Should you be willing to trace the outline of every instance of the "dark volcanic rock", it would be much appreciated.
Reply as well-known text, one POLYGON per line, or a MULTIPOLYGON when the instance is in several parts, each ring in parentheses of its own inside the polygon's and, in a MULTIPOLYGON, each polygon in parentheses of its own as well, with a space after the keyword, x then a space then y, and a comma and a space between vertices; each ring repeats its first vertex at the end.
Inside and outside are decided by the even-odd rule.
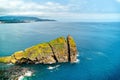
POLYGON ((25 76, 25 73, 29 71, 34 72, 34 71, 28 68, 21 67, 19 66, 15 66, 11 67, 5 70, 0 70, 0 80, 19 80, 17 79, 21 76, 25 76))
POLYGON ((25 58, 22 58, 18 60, 17 59, 16 64, 34 64, 35 62, 29 59, 25 58))

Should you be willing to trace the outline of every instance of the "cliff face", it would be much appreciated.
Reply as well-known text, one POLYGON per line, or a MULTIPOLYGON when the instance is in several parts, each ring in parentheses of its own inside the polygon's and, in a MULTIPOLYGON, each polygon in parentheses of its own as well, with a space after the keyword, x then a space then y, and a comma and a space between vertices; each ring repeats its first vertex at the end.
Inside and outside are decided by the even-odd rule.
POLYGON ((69 53, 68 51, 69 55, 69 61, 72 62, 76 61, 77 57, 77 50, 75 42, 73 38, 69 35, 68 35, 67 39, 68 49, 69 53))
POLYGON ((67 39, 63 37, 60 37, 56 39, 49 42, 39 44, 26 49, 23 51, 19 51, 12 54, 11 56, 3 57, 0 58, 0 62, 5 63, 9 63, 20 64, 25 63, 30 64, 28 63, 37 64, 39 63, 46 64, 60 63, 65 62, 70 62, 74 63, 72 62, 76 61, 77 50, 76 45, 76 44, 73 38, 69 35, 67 38, 67 39))

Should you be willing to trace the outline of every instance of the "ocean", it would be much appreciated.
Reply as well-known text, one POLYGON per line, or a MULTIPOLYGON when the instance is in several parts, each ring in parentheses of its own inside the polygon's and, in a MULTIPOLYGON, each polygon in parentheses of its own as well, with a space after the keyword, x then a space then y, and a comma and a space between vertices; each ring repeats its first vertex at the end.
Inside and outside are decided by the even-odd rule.
MULTIPOLYGON (((54 64, 50 65, 36 64, 37 65, 32 64, 20 65, 18 66, 29 68, 33 70, 34 70, 34 74, 30 77, 26 77, 22 80, 120 80, 120 23, 116 22, 38 22, 34 23, 20 23, 4 24, 0 24, 0 56, 7 56, 12 54, 17 51, 21 50, 25 50, 24 49, 43 42, 47 42, 61 36, 65 36, 66 37, 69 33, 75 40, 77 45, 78 55, 78 60, 75 64, 68 63, 54 64)), ((1 63, 0 65, 0 69, 6 68, 10 66, 10 65, 1 63)), ((13 65, 11 66, 15 66, 17 65, 13 65)))

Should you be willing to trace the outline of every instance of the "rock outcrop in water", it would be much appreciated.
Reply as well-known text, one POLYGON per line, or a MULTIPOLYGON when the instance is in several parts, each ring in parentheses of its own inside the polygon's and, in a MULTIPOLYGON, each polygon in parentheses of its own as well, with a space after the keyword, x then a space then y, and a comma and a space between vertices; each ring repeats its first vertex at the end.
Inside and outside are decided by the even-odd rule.
POLYGON ((0 80, 22 80, 26 75, 26 77, 33 76, 31 75, 35 72, 34 71, 28 68, 17 66, 13 66, 9 68, 4 70, 0 70, 0 80))
POLYGON ((77 54, 77 50, 75 42, 73 38, 69 35, 67 38, 67 39, 63 37, 60 37, 56 39, 49 42, 39 44, 26 49, 24 51, 20 51, 16 52, 10 56, 5 57, 1 57, 0 60, 0 62, 5 63, 24 64, 22 63, 33 64, 39 64, 37 63, 48 64, 58 63, 67 62, 72 62, 72 63, 76 61, 77 54))

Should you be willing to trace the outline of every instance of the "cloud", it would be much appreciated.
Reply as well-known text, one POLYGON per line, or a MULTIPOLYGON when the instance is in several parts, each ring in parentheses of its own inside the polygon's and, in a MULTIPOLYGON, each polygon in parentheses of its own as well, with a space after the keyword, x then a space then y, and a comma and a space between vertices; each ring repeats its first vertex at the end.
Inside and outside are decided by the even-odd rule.
POLYGON ((53 14, 55 13, 48 14, 56 18, 59 18, 62 22, 62 20, 65 21, 63 20, 70 21, 81 21, 85 22, 83 21, 87 22, 85 21, 92 22, 96 22, 101 21, 99 22, 103 21, 107 22, 106 21, 110 22, 115 21, 120 21, 120 14, 118 13, 119 14, 115 13, 117 14, 113 13, 69 13, 65 12, 67 13, 57 13, 53 14), (58 15, 60 16, 57 16, 58 15))
POLYGON ((13 1, 7 0, 0 0, 0 4, 1 2, 0 7, 0 13, 9 14, 13 14, 11 13, 16 14, 14 13, 18 14, 16 13, 23 14, 36 14, 40 13, 41 15, 41 13, 50 12, 57 12, 61 11, 61 12, 69 10, 68 9, 68 7, 60 4, 61 3, 50 2, 46 2, 42 4, 39 4, 35 2, 26 2, 23 0, 11 0, 13 1))
MULTIPOLYGON (((98 20, 113 20, 117 19, 115 20, 120 20, 120 14, 106 13, 107 14, 103 13, 99 14, 93 13, 87 13, 90 12, 94 12, 92 11, 96 12, 96 10, 93 10, 98 6, 93 6, 92 10, 90 6, 87 6, 91 3, 88 4, 88 0, 68 0, 70 1, 66 4, 59 3, 55 2, 46 2, 38 3, 34 1, 30 0, 32 1, 20 0, 0 0, 0 15, 21 15, 42 16, 48 18, 46 17, 52 18, 63 21, 63 20, 70 21, 79 21, 83 20, 81 21, 89 20, 87 21, 95 20, 93 21, 98 20), (82 13, 83 12, 85 13, 82 13)), ((120 3, 120 0, 116 0, 119 1, 120 3)), ((99 10, 98 8, 97 10, 99 10)))

